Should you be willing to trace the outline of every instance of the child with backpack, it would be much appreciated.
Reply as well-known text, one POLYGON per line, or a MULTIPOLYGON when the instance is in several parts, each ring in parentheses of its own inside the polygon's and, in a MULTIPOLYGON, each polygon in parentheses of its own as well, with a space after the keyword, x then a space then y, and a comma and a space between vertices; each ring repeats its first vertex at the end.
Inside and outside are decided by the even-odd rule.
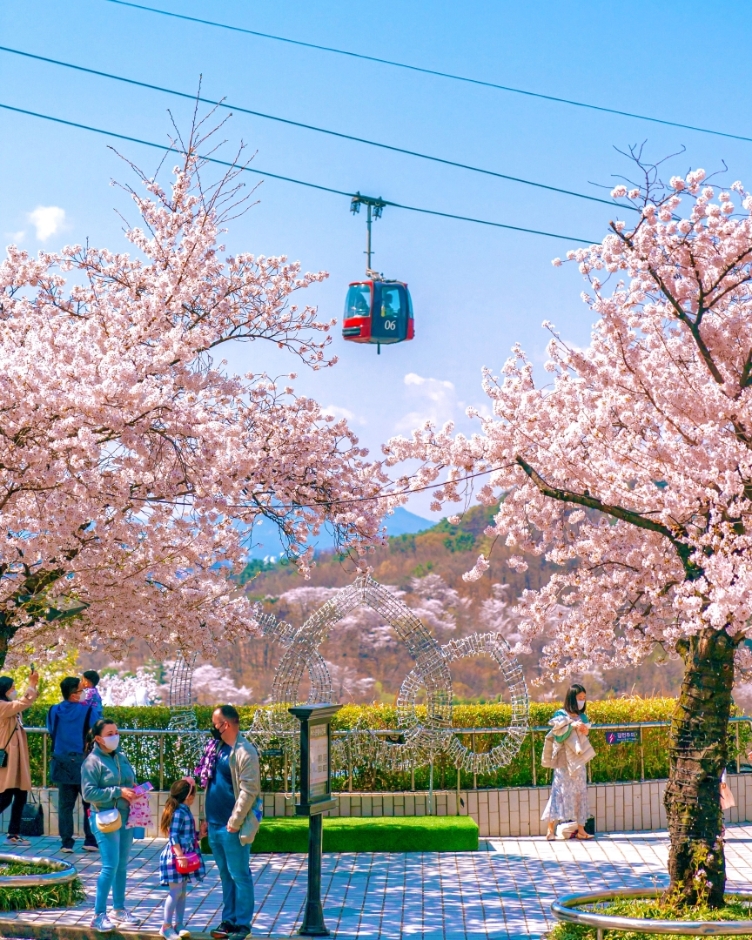
POLYGON ((160 883, 170 890, 165 903, 163 924, 159 934, 166 940, 176 940, 190 937, 190 932, 184 927, 188 880, 192 877, 197 881, 203 880, 205 873, 205 864, 201 853, 194 819, 190 807, 194 802, 196 794, 195 780, 185 777, 171 785, 168 799, 160 823, 160 833, 169 839, 160 856, 160 883))

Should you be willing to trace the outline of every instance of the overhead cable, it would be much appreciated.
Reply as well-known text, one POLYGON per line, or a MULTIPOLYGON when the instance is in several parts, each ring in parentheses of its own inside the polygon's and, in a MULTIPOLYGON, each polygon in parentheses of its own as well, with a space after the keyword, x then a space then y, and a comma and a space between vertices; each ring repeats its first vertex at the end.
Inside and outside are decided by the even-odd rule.
MULTIPOLYGON (((524 227, 408 205, 387 200, 382 200, 385 205, 413 212, 468 222, 487 226, 559 239, 590 245, 594 241, 524 227)), ((107 130, 41 113, 0 103, 0 109, 25 115, 160 150, 185 155, 186 151, 182 149, 107 130)), ((351 199, 359 194, 346 191, 258 169, 209 156, 197 155, 203 161, 302 186, 313 189, 347 197, 351 199)))
POLYGON ((367 139, 231 104, 223 100, 215 100, 200 95, 184 92, 145 82, 4 46, 0 46, 0 52, 12 54, 150 90, 195 101, 276 122, 405 155, 501 179, 574 197, 634 211, 640 211, 633 206, 616 203, 614 201, 486 169, 388 144, 367 139))
POLYGON ((380 64, 524 96, 658 124, 752 143, 752 137, 717 130, 608 107, 505 85, 365 54, 295 39, 210 20, 172 12, 124 0, 105 0, 111 3, 173 18, 254 36, 275 41, 380 64))

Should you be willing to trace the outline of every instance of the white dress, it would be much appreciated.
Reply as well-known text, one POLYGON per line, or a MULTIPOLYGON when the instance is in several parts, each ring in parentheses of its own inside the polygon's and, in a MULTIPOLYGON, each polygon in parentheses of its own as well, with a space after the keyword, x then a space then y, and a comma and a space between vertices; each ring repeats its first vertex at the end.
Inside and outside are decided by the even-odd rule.
MULTIPOLYGON (((587 769, 584 765, 571 774, 567 768, 558 768, 554 769, 551 793, 542 815, 541 820, 562 822, 573 821, 584 826, 590 815, 588 803, 587 782, 587 769)), ((549 723, 553 725, 554 732, 558 740, 564 740, 572 730, 568 726, 572 719, 564 709, 559 709, 549 723)), ((590 722, 584 714, 577 719, 586 723, 590 722)))

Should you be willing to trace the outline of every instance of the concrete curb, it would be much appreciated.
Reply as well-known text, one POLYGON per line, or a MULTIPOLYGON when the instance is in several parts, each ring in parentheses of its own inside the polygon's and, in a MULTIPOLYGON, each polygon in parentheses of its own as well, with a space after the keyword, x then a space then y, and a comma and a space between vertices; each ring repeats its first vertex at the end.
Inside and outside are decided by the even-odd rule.
MULTIPOLYGON (((143 931, 139 930, 123 931, 117 928, 106 933, 97 931, 87 925, 51 925, 34 923, 23 920, 23 911, 17 916, 0 915, 0 938, 23 938, 23 940, 105 940, 162 940, 157 931, 143 931)), ((264 936, 264 940, 300 940, 300 934, 264 936)), ((212 940, 210 933, 191 932, 191 940, 212 940)))

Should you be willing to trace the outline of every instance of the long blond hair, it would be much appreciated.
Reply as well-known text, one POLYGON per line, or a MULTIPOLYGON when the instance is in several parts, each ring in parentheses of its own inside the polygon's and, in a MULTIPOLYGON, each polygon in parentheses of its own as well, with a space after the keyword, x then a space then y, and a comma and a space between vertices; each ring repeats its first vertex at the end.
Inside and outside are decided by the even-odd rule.
POLYGON ((194 792, 195 784, 184 778, 172 784, 160 822, 160 831, 162 835, 169 836, 172 819, 177 808, 184 803, 187 798, 194 792))

